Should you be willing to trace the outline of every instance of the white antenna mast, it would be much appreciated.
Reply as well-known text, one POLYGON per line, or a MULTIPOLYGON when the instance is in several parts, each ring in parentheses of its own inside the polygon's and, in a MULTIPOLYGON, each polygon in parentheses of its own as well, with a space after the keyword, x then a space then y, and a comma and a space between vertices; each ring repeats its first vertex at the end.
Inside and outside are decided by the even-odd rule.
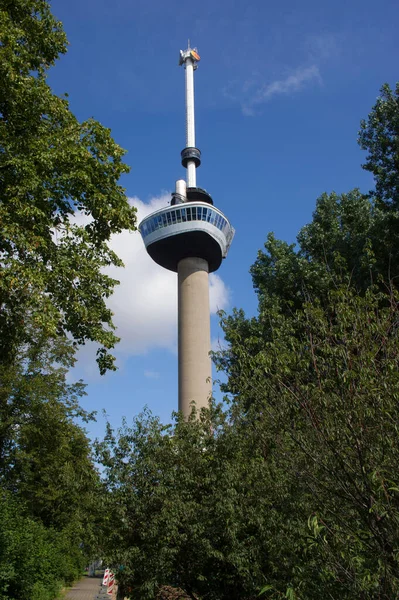
POLYGON ((187 188, 196 187, 196 169, 200 164, 200 151, 196 148, 195 141, 195 125, 194 102, 194 72, 197 68, 200 57, 196 48, 192 49, 190 46, 190 40, 188 40, 188 48, 184 51, 180 51, 180 59, 179 64, 185 66, 186 127, 186 147, 182 152, 182 163, 187 169, 187 188))

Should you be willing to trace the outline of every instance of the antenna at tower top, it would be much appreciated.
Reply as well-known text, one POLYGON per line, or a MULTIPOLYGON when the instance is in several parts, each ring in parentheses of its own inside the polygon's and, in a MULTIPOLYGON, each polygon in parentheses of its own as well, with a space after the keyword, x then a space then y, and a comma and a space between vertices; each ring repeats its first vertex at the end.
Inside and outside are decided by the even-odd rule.
POLYGON ((193 66, 194 70, 196 70, 198 66, 198 62, 200 61, 200 56, 199 56, 197 48, 191 48, 190 41, 188 38, 188 46, 186 50, 180 50, 179 65, 183 65, 186 67, 188 60, 193 66))
POLYGON ((186 146, 182 152, 182 163, 187 169, 187 187, 196 187, 196 168, 201 164, 201 154, 199 150, 195 145, 195 127, 194 104, 194 72, 197 68, 200 57, 197 48, 191 48, 189 38, 188 40, 188 47, 185 51, 180 50, 180 56, 179 65, 184 65, 185 69, 186 115, 186 146))

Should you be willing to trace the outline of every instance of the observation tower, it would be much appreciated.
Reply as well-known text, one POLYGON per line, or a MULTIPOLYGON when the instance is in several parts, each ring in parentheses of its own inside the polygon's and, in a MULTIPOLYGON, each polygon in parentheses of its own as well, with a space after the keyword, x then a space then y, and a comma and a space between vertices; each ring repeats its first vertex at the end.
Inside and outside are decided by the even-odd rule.
POLYGON ((178 388, 179 399, 178 406, 186 418, 190 415, 192 401, 198 409, 207 407, 212 391, 210 350, 211 350, 210 331, 209 274, 216 271, 227 254, 234 235, 234 229, 221 211, 214 207, 210 194, 204 189, 197 187, 196 170, 201 165, 201 153, 195 142, 194 87, 194 72, 197 68, 200 57, 196 48, 190 48, 190 42, 187 49, 180 52, 179 64, 185 67, 186 129, 186 145, 181 154, 181 161, 186 170, 186 180, 178 180, 169 205, 147 216, 138 226, 148 253, 155 262, 166 269, 177 272, 178 278, 178 388))

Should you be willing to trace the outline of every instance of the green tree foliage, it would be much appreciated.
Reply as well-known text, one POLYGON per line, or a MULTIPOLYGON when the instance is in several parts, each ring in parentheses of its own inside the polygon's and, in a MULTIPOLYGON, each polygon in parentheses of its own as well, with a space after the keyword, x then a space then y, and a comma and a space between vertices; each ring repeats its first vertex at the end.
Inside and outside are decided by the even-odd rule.
POLYGON ((29 505, 31 516, 38 518, 46 525, 61 529, 69 522, 74 522, 74 513, 84 509, 86 488, 90 498, 97 475, 92 464, 89 443, 81 427, 75 423, 76 417, 86 422, 94 417, 80 408, 79 401, 84 394, 85 385, 81 382, 73 384, 66 383, 68 370, 74 363, 74 347, 62 338, 46 338, 40 330, 36 334, 30 330, 31 337, 35 337, 35 345, 20 345, 14 364, 0 367, 0 479, 2 486, 14 492, 29 505))
MULTIPOLYGON (((218 366, 229 373, 229 385, 225 390, 235 393, 242 389, 241 370, 235 349, 244 340, 247 348, 251 347, 254 354, 263 350, 265 342, 272 343, 275 328, 281 320, 292 315, 311 299, 316 298, 324 308, 329 305, 329 291, 342 283, 351 286, 362 294, 383 274, 387 277, 390 269, 385 268, 384 253, 378 232, 383 216, 375 210, 370 200, 356 189, 346 194, 324 194, 318 198, 312 222, 301 229, 298 236, 298 244, 289 244, 276 238, 272 233, 267 236, 264 250, 259 251, 257 259, 251 269, 253 284, 259 300, 258 316, 248 320, 242 310, 235 310, 230 317, 225 315, 223 320, 226 339, 230 344, 228 351, 218 354, 217 361, 218 366)), ((291 320, 290 327, 299 326, 291 320)))
POLYGON ((98 344, 97 358, 101 374, 114 366, 110 352, 117 340, 106 300, 118 282, 104 274, 104 267, 123 265, 108 244, 112 234, 136 228, 135 209, 131 207, 118 181, 129 169, 123 161, 124 151, 114 142, 108 129, 92 119, 80 123, 70 110, 67 97, 57 97, 46 82, 49 69, 67 49, 67 40, 61 24, 51 13, 49 3, 44 0, 2 0, 0 6, 0 398, 0 600, 53 600, 62 585, 80 575, 83 562, 95 550, 98 536, 96 525, 99 512, 99 477, 93 463, 89 441, 76 419, 86 421, 93 417, 80 408, 79 401, 84 392, 83 383, 69 384, 66 379, 77 346, 91 340, 98 344))
POLYGON ((99 450, 108 492, 108 520, 104 531, 105 555, 116 570, 128 596, 144 600, 154 599, 164 584, 182 589, 190 598, 255 600, 262 589, 265 598, 389 600, 399 595, 399 569, 397 559, 399 536, 398 413, 399 403, 398 297, 393 293, 383 309, 381 293, 371 288, 363 298, 344 286, 329 293, 329 306, 324 308, 315 300, 275 325, 273 340, 254 356, 242 340, 239 359, 245 385, 227 413, 215 408, 188 423, 179 418, 174 426, 162 426, 157 419, 144 415, 115 434, 110 430, 99 450))
MULTIPOLYGON (((397 277, 399 273, 397 187, 398 104, 393 92, 385 85, 377 103, 360 133, 360 144, 370 152, 365 167, 376 176, 376 192, 369 198, 355 190, 342 196, 323 194, 318 200, 312 222, 299 232, 297 246, 286 244, 270 235, 251 270, 259 302, 259 315, 248 320, 240 310, 223 317, 223 327, 230 347, 216 356, 217 366, 229 375, 223 390, 231 394, 234 409, 244 423, 253 423, 282 444, 278 459, 297 484, 295 495, 298 504, 294 511, 302 525, 308 515, 312 542, 309 549, 301 541, 292 572, 297 598, 318 598, 317 590, 309 587, 311 580, 332 598, 391 598, 399 595, 396 547, 398 532, 397 480, 395 470, 397 439, 396 423, 397 401, 397 277)), ((295 539, 302 540, 299 528, 295 539)), ((274 585, 264 591, 273 593, 274 585)))
POLYGON ((376 186, 375 195, 385 208, 391 208, 396 211, 399 209, 399 82, 393 91, 387 83, 381 89, 381 93, 367 120, 362 120, 359 135, 359 142, 361 147, 368 152, 366 163, 362 166, 374 175, 376 186))
POLYGON ((0 365, 0 502, 3 515, 0 519, 0 546, 3 539, 4 552, 0 552, 0 598, 12 600, 52 600, 62 584, 71 581, 80 575, 84 561, 96 553, 98 546, 97 522, 100 509, 100 495, 99 476, 93 464, 90 445, 83 429, 76 422, 76 418, 85 421, 94 417, 80 408, 79 401, 84 392, 84 384, 69 384, 66 379, 68 370, 73 363, 74 347, 62 338, 45 338, 42 331, 31 333, 36 340, 36 345, 22 345, 16 353, 16 359, 12 365, 0 365))
POLYGON ((374 175, 375 183, 375 192, 371 192, 373 204, 379 217, 373 240, 379 272, 383 272, 385 277, 397 285, 397 280, 399 273, 399 132, 399 82, 393 91, 386 83, 381 89, 381 94, 366 121, 362 121, 359 136, 359 142, 361 147, 368 152, 363 168, 369 171, 374 175))
POLYGON ((297 245, 278 240, 270 233, 267 239, 264 251, 259 252, 257 260, 251 269, 254 286, 261 303, 276 301, 286 311, 300 307, 306 297, 315 296, 321 298, 340 281, 345 280, 361 293, 380 278, 395 282, 399 268, 397 252, 398 218, 397 192, 399 177, 399 83, 395 94, 386 84, 381 90, 381 95, 369 116, 368 121, 362 121, 359 139, 361 147, 369 152, 364 168, 371 171, 375 175, 376 190, 371 197, 363 195, 356 189, 346 194, 324 193, 318 198, 312 222, 301 229, 297 238, 297 245))
POLYGON ((281 519, 274 520, 265 485, 271 478, 264 475, 271 468, 259 459, 260 451, 252 446, 253 455, 238 439, 237 433, 226 425, 224 415, 217 409, 197 421, 193 418, 188 424, 179 418, 174 426, 163 426, 154 418, 147 414, 137 419, 132 427, 124 426, 116 437, 110 429, 107 437, 98 450, 105 469, 110 518, 105 538, 105 553, 112 565, 124 567, 117 576, 129 596, 143 600, 155 597, 162 586, 169 585, 182 589, 190 598, 231 599, 247 598, 257 593, 269 568, 266 538, 278 530, 281 519))
POLYGON ((111 234, 126 229, 135 229, 135 209, 130 207, 118 180, 129 169, 122 161, 124 152, 113 140, 108 129, 91 118, 81 124, 70 111, 67 99, 53 94, 46 80, 48 70, 67 49, 67 41, 61 23, 54 18, 46 0, 3 0, 0 9, 0 224, 1 229, 0 244, 1 265, 0 286, 0 362, 9 362, 20 342, 30 342, 28 322, 52 336, 70 333, 78 344, 90 339, 99 343, 98 359, 101 372, 113 367, 113 360, 108 351, 118 340, 113 332, 112 315, 105 302, 117 282, 103 273, 103 267, 122 264, 108 244, 111 234))
MULTIPOLYGON (((289 492, 291 533, 287 536, 296 552, 294 557, 281 539, 282 564, 290 565, 290 584, 298 598, 392 598, 398 596, 399 574, 396 550, 399 537, 399 506, 397 465, 398 358, 398 299, 393 293, 386 308, 380 308, 387 298, 370 289, 363 298, 347 287, 330 292, 328 306, 323 309, 317 300, 310 301, 292 315, 274 322, 273 341, 265 342, 262 350, 254 354, 243 339, 238 348, 242 382, 246 382, 235 399, 236 424, 268 445, 266 460, 281 466, 280 478, 270 485, 277 488, 286 477, 295 485, 289 492), (303 530, 308 520, 308 532, 303 530)), ((283 594, 282 581, 287 575, 286 567, 281 567, 283 572, 276 571, 276 581, 269 581, 270 589, 283 594)))
POLYGON ((264 249, 259 251, 257 259, 251 269, 254 287, 259 299, 259 315, 252 319, 247 319, 242 311, 238 310, 224 320, 226 338, 231 344, 228 352, 218 355, 218 366, 229 373, 229 384, 225 389, 235 394, 242 389, 241 372, 235 349, 242 339, 251 344, 254 354, 262 349, 265 341, 270 342, 273 338, 273 328, 280 318, 287 317, 303 307, 306 302, 315 298, 325 307, 329 304, 329 292, 343 283, 350 286, 360 294, 364 294, 370 286, 378 285, 381 291, 386 291, 386 284, 397 288, 399 272, 399 211, 395 200, 397 192, 396 183, 398 176, 399 104, 394 92, 386 84, 367 121, 362 121, 359 142, 369 153, 365 168, 374 173, 377 191, 370 198, 356 189, 346 194, 324 193, 317 200, 312 222, 301 229, 297 237, 297 244, 288 244, 269 233, 264 249))
POLYGON ((47 82, 48 70, 67 49, 67 40, 61 24, 51 13, 49 3, 44 0, 3 0, 0 6, 0 393, 0 594, 1 600, 52 600, 63 582, 70 582, 80 574, 83 560, 95 550, 97 539, 96 522, 99 510, 99 477, 93 463, 89 441, 76 419, 86 421, 92 417, 80 408, 79 401, 84 392, 83 383, 69 384, 65 376, 73 363, 76 346, 90 340, 100 345, 97 357, 101 374, 114 365, 109 351, 117 341, 107 300, 117 282, 103 273, 106 266, 123 264, 108 245, 111 235, 125 229, 135 230, 135 213, 118 182, 121 175, 129 170, 123 161, 124 152, 113 140, 109 130, 93 119, 80 123, 70 110, 67 98, 54 95, 47 82))
POLYGON ((0 495, 0 600, 54 600, 65 583, 70 584, 81 574, 84 565, 83 556, 79 549, 71 543, 70 535, 66 531, 58 532, 50 528, 46 528, 43 524, 31 517, 23 506, 9 493, 2 491, 0 495))

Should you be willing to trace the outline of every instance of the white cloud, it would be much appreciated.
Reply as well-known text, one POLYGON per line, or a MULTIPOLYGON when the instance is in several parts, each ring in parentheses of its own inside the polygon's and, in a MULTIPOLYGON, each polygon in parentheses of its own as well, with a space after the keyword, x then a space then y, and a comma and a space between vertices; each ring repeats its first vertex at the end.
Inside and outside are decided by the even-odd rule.
POLYGON ((311 66, 298 68, 284 79, 278 79, 266 84, 257 85, 256 81, 246 82, 244 86, 245 90, 250 90, 250 94, 242 104, 242 110, 244 115, 251 116, 255 115, 255 108, 271 99, 275 96, 280 95, 287 95, 292 94, 300 90, 307 84, 315 81, 321 83, 321 77, 319 69, 316 64, 311 66))
MULTIPOLYGON (((116 334, 122 339, 113 351, 117 356, 117 368, 123 368, 124 360, 129 356, 146 354, 153 349, 164 348, 177 354, 177 275, 157 265, 147 254, 139 231, 131 232, 123 232, 111 237, 110 246, 123 261, 125 268, 112 267, 105 269, 106 273, 121 282, 107 302, 114 314, 113 321, 116 327, 116 334)), ((227 307, 229 300, 229 292, 221 277, 213 273, 209 275, 210 299, 210 309, 211 315, 227 307)), ((92 380, 100 377, 94 356, 99 345, 89 342, 79 349, 78 358, 78 368, 82 370, 83 378, 92 380)), ((129 202, 137 208, 137 224, 147 215, 158 209, 166 206, 170 198, 170 194, 164 194, 146 203, 137 198, 130 198, 129 202)), ((89 218, 78 213, 75 218, 76 224, 83 225, 89 222, 89 218)), ((159 375, 156 371, 149 370, 144 372, 144 377, 156 379, 159 375)))
POLYGON ((342 33, 338 34, 325 33, 323 34, 316 34, 308 37, 305 43, 309 56, 309 60, 312 60, 316 62, 327 61, 338 57, 341 51, 341 48, 344 43, 344 37, 342 33))
POLYGON ((319 68, 315 65, 310 67, 297 69, 293 74, 282 80, 277 80, 265 86, 258 91, 254 102, 260 101, 261 102, 269 99, 275 95, 292 93, 302 88, 305 83, 315 79, 320 80, 319 68))
POLYGON ((144 371, 144 375, 146 378, 153 379, 159 379, 160 375, 160 373, 156 371, 146 370, 144 371))
POLYGON ((279 64, 278 59, 265 61, 264 54, 271 56, 269 52, 260 51, 251 53, 252 59, 242 66, 241 72, 223 86, 223 95, 233 102, 239 104, 244 115, 253 116, 259 113, 263 104, 282 95, 294 95, 309 85, 322 82, 321 71, 334 64, 342 52, 345 40, 343 34, 329 33, 310 35, 300 41, 296 48, 295 55, 298 61, 296 68, 290 65, 279 64))
MULTIPOLYGON (((124 262, 125 269, 113 268, 107 269, 107 273, 119 280, 120 284, 108 302, 111 309, 114 313, 114 322, 117 327, 117 335, 121 337, 121 341, 118 345, 118 354, 131 355, 143 354, 154 348, 166 348, 175 352, 177 343, 177 275, 160 267, 148 256, 139 232, 132 233, 124 232, 112 237, 111 246, 124 262)), ((222 279, 217 274, 210 274, 210 303, 211 315, 228 305, 228 291, 222 279)), ((145 203, 136 197, 129 200, 137 209, 138 223, 148 214, 167 205, 170 195, 163 195, 145 203)))

